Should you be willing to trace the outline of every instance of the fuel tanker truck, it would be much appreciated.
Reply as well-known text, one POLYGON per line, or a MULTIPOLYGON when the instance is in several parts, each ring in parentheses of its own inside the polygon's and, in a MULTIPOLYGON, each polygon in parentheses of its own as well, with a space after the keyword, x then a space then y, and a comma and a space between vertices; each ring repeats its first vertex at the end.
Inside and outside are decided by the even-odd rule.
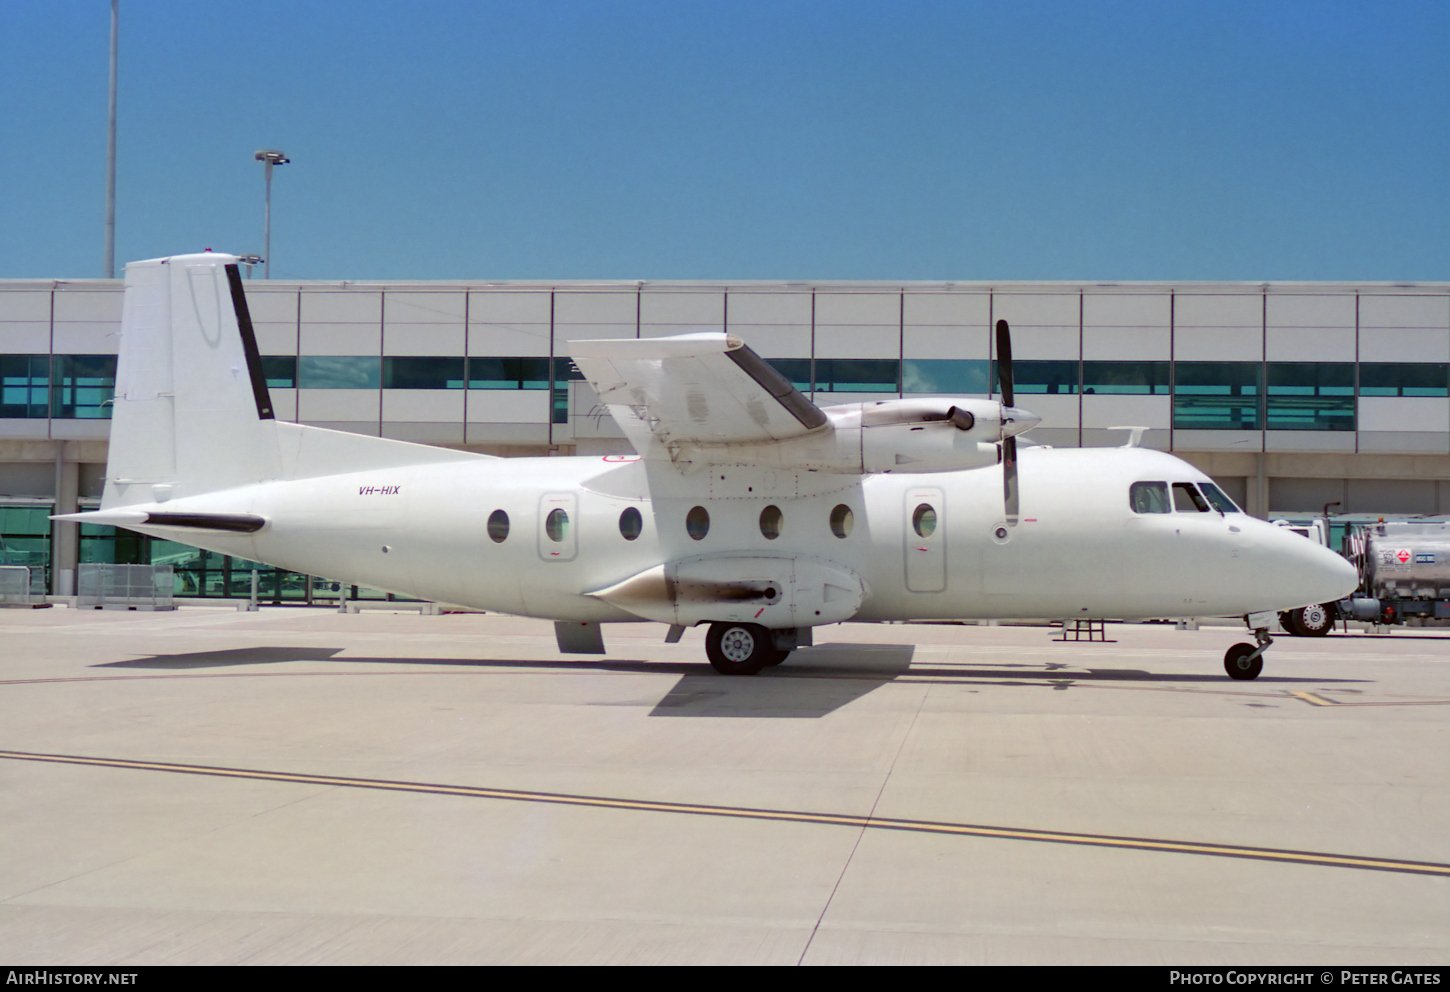
MULTIPOLYGON (((1352 532, 1346 540, 1347 555, 1359 568, 1361 583, 1358 591, 1350 598, 1331 603, 1312 605, 1285 613, 1279 618, 1284 628, 1299 636, 1324 636, 1339 618, 1389 625, 1403 624, 1408 620, 1450 620, 1450 521, 1402 521, 1371 523, 1352 532)), ((1320 528, 1316 527, 1304 536, 1322 540, 1320 528)))

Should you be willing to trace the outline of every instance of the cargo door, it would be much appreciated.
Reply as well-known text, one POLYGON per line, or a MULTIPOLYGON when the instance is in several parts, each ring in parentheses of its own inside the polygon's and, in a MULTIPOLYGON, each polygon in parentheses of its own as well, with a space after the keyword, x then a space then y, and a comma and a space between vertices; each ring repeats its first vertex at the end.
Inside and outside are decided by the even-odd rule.
POLYGON ((570 561, 575 557, 577 548, 577 526, 578 522, 577 499, 575 493, 546 493, 540 498, 538 521, 538 545, 540 557, 546 561, 570 561))
POLYGON ((946 590, 946 556, 945 503, 943 491, 935 487, 911 487, 906 492, 904 504, 905 570, 907 590, 927 594, 946 590))

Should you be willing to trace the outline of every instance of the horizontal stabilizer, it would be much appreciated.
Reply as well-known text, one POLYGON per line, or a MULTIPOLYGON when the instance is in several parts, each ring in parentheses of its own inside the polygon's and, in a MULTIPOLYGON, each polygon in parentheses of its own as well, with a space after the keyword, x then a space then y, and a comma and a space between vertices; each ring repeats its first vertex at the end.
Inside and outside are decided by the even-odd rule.
POLYGON ((264 528, 268 520, 260 515, 241 513, 207 513, 150 511, 126 508, 72 514, 54 515, 50 519, 62 521, 123 527, 145 526, 241 533, 254 533, 264 528))

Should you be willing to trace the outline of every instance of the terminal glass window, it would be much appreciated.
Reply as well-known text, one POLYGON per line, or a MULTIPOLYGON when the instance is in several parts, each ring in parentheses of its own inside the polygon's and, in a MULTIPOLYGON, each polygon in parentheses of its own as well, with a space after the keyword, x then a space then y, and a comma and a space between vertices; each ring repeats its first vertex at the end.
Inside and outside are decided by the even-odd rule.
POLYGON ((0 418, 46 418, 48 414, 49 372, 50 359, 48 355, 0 355, 0 418))
POLYGON ((297 388, 297 356, 283 356, 261 356, 261 366, 268 388, 297 388))
POLYGON ((961 395, 968 394, 986 395, 989 391, 989 362, 984 360, 924 359, 907 359, 902 362, 902 389, 904 393, 961 395))
POLYGON ((396 389, 462 389, 464 385, 464 359, 460 357, 384 357, 383 361, 382 380, 383 388, 396 389))
POLYGON ((1276 362, 1267 364, 1267 428, 1273 430, 1354 431, 1355 425, 1354 363, 1294 363, 1276 362))
POLYGON ((1170 362, 1105 361, 1085 361, 1083 365, 1083 394, 1168 395, 1170 391, 1170 362))
MULTIPOLYGON (((1014 360, 1013 367, 1015 394, 1076 394, 1079 390, 1079 363, 1075 360, 1014 360)), ((996 360, 993 364, 993 393, 1001 392, 999 372, 996 360)))
POLYGON ((468 359, 468 389, 547 389, 549 380, 549 359, 545 357, 476 357, 468 359))
POLYGON ((381 384, 381 359, 375 356, 301 356, 298 360, 298 385, 305 389, 379 389, 381 384))
POLYGON ((1360 368, 1360 396, 1443 397, 1450 395, 1450 366, 1444 363, 1361 363, 1360 368))
POLYGON ((880 392, 895 393, 899 392, 900 363, 896 360, 876 359, 815 359, 815 391, 820 392, 880 392))
POLYGON ((1175 367, 1176 380, 1173 397, 1173 424, 1176 429, 1260 430, 1261 364, 1256 362, 1178 362, 1175 367))
POLYGON ((798 390, 805 392, 812 392, 812 384, 811 359, 766 359, 766 362, 786 379, 798 390))
POLYGON ((49 503, 41 505, 0 506, 0 565, 26 567, 30 569, 30 588, 33 593, 44 593, 49 584, 51 522, 49 516, 53 509, 49 503))
POLYGON ((52 394, 52 417, 66 419, 111 419, 117 359, 115 355, 61 355, 54 358, 55 372, 52 394))

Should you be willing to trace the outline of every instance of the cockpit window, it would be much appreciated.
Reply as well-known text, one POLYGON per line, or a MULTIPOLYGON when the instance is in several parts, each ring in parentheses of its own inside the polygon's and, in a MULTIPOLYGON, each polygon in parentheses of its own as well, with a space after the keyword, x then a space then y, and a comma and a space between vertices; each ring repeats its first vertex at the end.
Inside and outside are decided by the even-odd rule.
POLYGON ((1200 483, 1199 487, 1207 498, 1214 509, 1224 514, 1240 512, 1231 500, 1215 485, 1211 483, 1200 483))
POLYGON ((1130 505, 1135 513, 1171 513, 1167 482, 1135 482, 1130 487, 1130 505))
POLYGON ((1174 483, 1172 487, 1175 512, 1185 513, 1194 512, 1205 512, 1209 511, 1209 505, 1192 483, 1174 483))

